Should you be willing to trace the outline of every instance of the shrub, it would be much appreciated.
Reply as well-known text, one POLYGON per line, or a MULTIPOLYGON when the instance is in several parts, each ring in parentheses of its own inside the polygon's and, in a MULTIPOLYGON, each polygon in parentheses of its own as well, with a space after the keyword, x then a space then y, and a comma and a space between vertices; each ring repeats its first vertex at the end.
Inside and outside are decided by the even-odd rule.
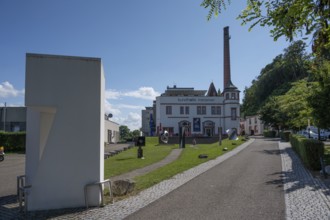
POLYGON ((282 141, 289 142, 290 140, 290 136, 291 132, 289 131, 282 131, 281 133, 280 131, 280 136, 282 141))
POLYGON ((266 137, 272 138, 276 136, 276 131, 265 130, 263 134, 265 138, 266 137))
POLYGON ((26 132, 0 132, 0 146, 4 146, 6 152, 25 152, 25 151, 26 132))
POLYGON ((320 170, 321 168, 320 158, 322 157, 323 159, 324 155, 324 143, 320 141, 312 139, 308 139, 304 137, 297 135, 290 135, 290 142, 293 149, 299 156, 305 165, 309 168, 315 170, 320 170))

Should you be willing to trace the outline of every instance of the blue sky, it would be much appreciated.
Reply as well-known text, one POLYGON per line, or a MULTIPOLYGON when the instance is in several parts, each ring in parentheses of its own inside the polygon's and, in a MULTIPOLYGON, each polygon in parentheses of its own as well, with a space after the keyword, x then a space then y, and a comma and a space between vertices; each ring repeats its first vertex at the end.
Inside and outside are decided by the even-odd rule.
POLYGON ((167 86, 192 87, 196 89, 207 90, 212 81, 221 92, 223 88, 223 27, 229 26, 230 35, 231 69, 232 81, 241 91, 242 97, 244 88, 251 85, 251 81, 257 77, 263 67, 269 63, 290 44, 283 39, 274 42, 269 33, 269 29, 257 27, 249 33, 248 26, 241 26, 241 21, 236 19, 239 13, 245 6, 245 1, 233 1, 228 7, 218 18, 207 21, 206 17, 209 10, 199 6, 202 1, 180 0, 141 0, 137 1, 91 0, 32 0, 28 1, 20 0, 0 0, 0 106, 24 106, 25 70, 25 53, 34 53, 94 57, 102 58, 106 81, 106 107, 105 111, 114 115, 113 120, 121 125, 127 125, 131 130, 141 128, 141 111, 146 106, 151 106, 154 98, 165 90, 167 86))

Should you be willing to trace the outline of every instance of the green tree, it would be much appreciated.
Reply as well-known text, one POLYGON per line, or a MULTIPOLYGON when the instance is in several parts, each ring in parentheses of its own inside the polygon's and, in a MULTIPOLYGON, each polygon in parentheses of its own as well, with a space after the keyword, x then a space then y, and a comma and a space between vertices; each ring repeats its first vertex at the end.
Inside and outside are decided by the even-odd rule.
POLYGON ((315 83, 310 85, 310 90, 312 93, 310 97, 308 98, 308 102, 312 109, 312 114, 315 124, 320 128, 329 128, 330 126, 330 89, 330 61, 322 62, 319 66, 314 69, 314 75, 318 81, 315 83))
POLYGON ((133 138, 141 136, 140 135, 140 130, 136 130, 138 129, 134 130, 131 132, 131 135, 133 138))
POLYGON ((119 128, 120 136, 121 140, 124 140, 132 138, 131 133, 130 135, 130 130, 127 126, 123 125, 122 124, 119 128))
POLYGON ((308 119, 312 118, 311 114, 312 110, 309 105, 308 99, 311 95, 311 92, 308 86, 307 80, 301 80, 294 83, 291 89, 283 95, 278 96, 278 102, 280 111, 285 115, 287 119, 286 124, 291 128, 295 129, 306 128, 308 124, 308 119))
MULTIPOLYGON (((313 40, 313 52, 319 57, 330 59, 330 28, 328 24, 330 17, 330 0, 274 0, 270 1, 252 0, 248 0, 246 7, 237 18, 242 19, 242 24, 251 23, 250 30, 256 25, 273 27, 270 32, 275 41, 282 36, 291 41, 298 37, 312 36, 313 40)), ((226 3, 230 4, 230 0, 203 0, 201 6, 209 9, 208 19, 211 19, 213 15, 217 16, 221 11, 221 10, 226 8, 226 3)))
POLYGON ((278 97, 274 96, 271 96, 266 103, 260 110, 259 112, 260 116, 260 119, 267 125, 273 127, 277 129, 284 128, 288 127, 287 124, 288 119, 286 114, 285 113, 281 111, 278 97))
MULTIPOLYGON (((314 76, 318 83, 314 89, 313 95, 308 100, 309 106, 311 106, 314 119, 319 126, 325 127, 329 127, 330 123, 330 117, 325 113, 329 106, 329 95, 330 85, 326 83, 329 79, 330 43, 330 29, 329 25, 330 15, 330 0, 274 0, 270 1, 252 0, 248 0, 246 7, 237 18, 242 19, 242 24, 251 23, 250 30, 256 25, 272 27, 271 34, 275 41, 280 37, 284 37, 291 42, 297 37, 303 37, 304 40, 308 37, 312 37, 313 43, 312 48, 315 58, 314 63, 315 67, 314 76)), ((216 16, 221 12, 222 8, 226 9, 226 3, 230 3, 230 1, 220 0, 203 0, 201 6, 209 9, 208 20, 214 15, 216 16)))
POLYGON ((245 115, 255 115, 259 110, 267 101, 268 98, 272 96, 284 95, 292 86, 292 82, 302 79, 308 76, 311 62, 310 58, 305 51, 306 44, 302 41, 298 41, 292 43, 289 47, 285 49, 283 54, 281 54, 274 58, 272 62, 264 67, 261 71, 259 75, 256 79, 252 81, 251 87, 245 88, 243 102, 241 111, 245 115))

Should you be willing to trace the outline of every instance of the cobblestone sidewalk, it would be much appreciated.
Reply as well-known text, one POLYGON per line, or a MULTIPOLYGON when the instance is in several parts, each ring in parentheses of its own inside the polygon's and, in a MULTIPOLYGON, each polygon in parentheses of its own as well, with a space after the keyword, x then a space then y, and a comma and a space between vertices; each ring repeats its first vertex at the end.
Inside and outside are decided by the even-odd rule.
POLYGON ((314 178, 304 167, 297 155, 293 151, 289 143, 279 142, 279 148, 281 152, 282 166, 282 176, 284 184, 287 220, 330 220, 330 191, 328 187, 326 187, 324 183, 318 179, 314 178))

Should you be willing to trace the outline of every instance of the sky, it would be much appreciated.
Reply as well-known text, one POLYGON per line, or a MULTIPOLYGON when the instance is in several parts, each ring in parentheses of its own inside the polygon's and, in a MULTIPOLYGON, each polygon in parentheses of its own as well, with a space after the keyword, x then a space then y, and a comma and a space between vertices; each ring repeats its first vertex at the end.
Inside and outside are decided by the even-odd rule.
POLYGON ((0 0, 0 106, 24 106, 25 76, 26 53, 33 53, 63 55, 101 58, 105 74, 106 86, 105 112, 113 114, 112 121, 127 126, 132 130, 139 129, 141 125, 141 110, 148 106, 152 106, 153 100, 166 90, 167 86, 192 87, 198 90, 207 90, 212 81, 217 89, 223 90, 223 28, 229 25, 230 41, 231 79, 241 92, 241 98, 245 87, 249 87, 251 83, 259 74, 262 68, 268 64, 290 44, 282 38, 276 41, 270 36, 269 28, 261 27, 256 27, 249 32, 249 25, 242 26, 241 21, 236 19, 239 14, 245 7, 245 1, 233 1, 217 18, 207 21, 208 10, 200 6, 202 0, 195 1, 187 0, 131 0, 125 1, 111 0, 0 0))

